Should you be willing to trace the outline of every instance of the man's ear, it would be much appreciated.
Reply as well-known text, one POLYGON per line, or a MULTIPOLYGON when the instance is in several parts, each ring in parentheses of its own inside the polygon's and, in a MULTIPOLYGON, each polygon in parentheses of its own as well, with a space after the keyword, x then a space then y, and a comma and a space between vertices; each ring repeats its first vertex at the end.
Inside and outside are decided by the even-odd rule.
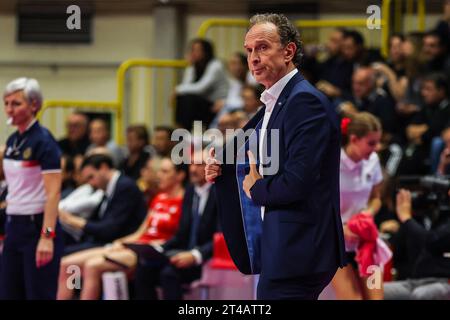
POLYGON ((287 44, 284 50, 285 50, 285 60, 286 62, 293 61, 297 50, 297 47, 295 43, 293 42, 291 42, 287 44))

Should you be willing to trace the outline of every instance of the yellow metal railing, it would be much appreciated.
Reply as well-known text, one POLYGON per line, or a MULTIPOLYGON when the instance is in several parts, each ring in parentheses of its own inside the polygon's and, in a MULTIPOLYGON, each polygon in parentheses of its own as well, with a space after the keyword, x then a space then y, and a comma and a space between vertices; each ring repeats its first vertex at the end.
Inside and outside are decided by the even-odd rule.
MULTIPOLYGON (((120 105, 116 102, 112 101, 108 102, 102 101, 79 101, 75 100, 71 101, 67 100, 45 100, 42 107, 38 115, 38 119, 42 119, 44 112, 50 109, 57 108, 70 109, 99 110, 105 111, 109 111, 113 112, 114 118, 114 123, 117 129, 122 121, 119 110, 120 110, 120 105)), ((118 130, 115 130, 115 140, 118 141, 118 130)))
POLYGON ((184 68, 189 64, 184 60, 166 60, 144 59, 131 59, 123 62, 117 70, 117 101, 94 101, 60 100, 51 100, 45 101, 38 117, 41 118, 46 110, 56 108, 73 109, 96 109, 113 112, 115 125, 114 136, 115 140, 120 144, 124 144, 124 103, 125 81, 126 74, 129 69, 133 67, 162 68, 184 68))
MULTIPOLYGON (((338 27, 367 27, 367 19, 332 19, 330 20, 299 20, 295 21, 295 25, 300 28, 315 28, 338 27)), ((197 33, 197 36, 202 38, 206 37, 208 31, 213 27, 221 26, 224 27, 247 27, 250 22, 246 19, 206 19, 201 25, 197 33)), ((390 12, 391 0, 383 0, 382 7, 382 14, 381 21, 378 21, 381 27, 382 34, 381 47, 381 51, 384 56, 387 56, 388 52, 388 41, 390 29, 389 20, 390 22, 390 12)))
POLYGON ((418 7, 417 11, 418 19, 418 28, 421 32, 425 31, 425 0, 418 0, 418 7))

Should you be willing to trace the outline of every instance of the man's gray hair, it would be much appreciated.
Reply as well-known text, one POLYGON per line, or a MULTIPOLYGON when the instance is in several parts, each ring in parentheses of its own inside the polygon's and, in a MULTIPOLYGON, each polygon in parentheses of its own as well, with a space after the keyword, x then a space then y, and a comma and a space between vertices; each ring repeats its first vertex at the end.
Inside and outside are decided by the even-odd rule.
POLYGON ((19 91, 23 91, 25 98, 29 104, 34 102, 37 108, 36 112, 40 110, 42 105, 43 99, 41 91, 39 84, 37 80, 32 78, 21 77, 14 80, 7 84, 4 91, 3 98, 15 92, 19 91))
POLYGON ((285 15, 281 14, 269 13, 263 14, 256 14, 250 18, 250 25, 249 29, 258 24, 266 23, 270 23, 274 24, 277 28, 280 39, 281 44, 285 46, 291 42, 295 43, 297 49, 293 58, 293 62, 297 68, 299 67, 302 59, 303 53, 303 47, 298 29, 295 26, 285 15))

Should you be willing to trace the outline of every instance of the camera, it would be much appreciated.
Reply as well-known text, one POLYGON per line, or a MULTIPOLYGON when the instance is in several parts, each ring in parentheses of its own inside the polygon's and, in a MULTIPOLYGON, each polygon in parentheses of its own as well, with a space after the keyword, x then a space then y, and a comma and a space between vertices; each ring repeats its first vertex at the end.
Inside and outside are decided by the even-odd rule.
POLYGON ((408 189, 411 193, 413 211, 415 216, 425 216, 429 218, 433 221, 435 221, 445 216, 446 217, 450 216, 450 199, 448 193, 450 186, 450 176, 401 176, 397 178, 397 189, 408 189))

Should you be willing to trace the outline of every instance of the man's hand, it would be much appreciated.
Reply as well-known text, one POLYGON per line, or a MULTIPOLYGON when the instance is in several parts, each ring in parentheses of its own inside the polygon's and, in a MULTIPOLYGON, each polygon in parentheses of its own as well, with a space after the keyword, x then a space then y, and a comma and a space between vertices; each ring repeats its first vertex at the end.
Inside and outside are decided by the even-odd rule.
POLYGON ((256 161, 254 156, 252 152, 248 151, 249 162, 250 166, 250 170, 249 174, 245 176, 243 183, 243 188, 248 198, 252 199, 251 198, 250 190, 257 180, 262 179, 262 177, 259 173, 256 167, 256 161))
POLYGON ((170 263, 176 267, 181 269, 188 268, 194 265, 195 263, 195 259, 194 255, 190 252, 188 251, 184 251, 186 252, 182 252, 178 253, 170 258, 170 263))
POLYGON ((44 266, 49 263, 52 259, 53 258, 54 246, 53 240, 51 239, 40 238, 36 250, 36 267, 39 268, 44 266))
POLYGON ((206 181, 210 182, 214 182, 215 178, 216 178, 222 174, 220 164, 216 158, 215 160, 215 149, 212 147, 209 151, 209 156, 206 160, 205 173, 205 177, 206 181))
POLYGON ((405 189, 401 189, 397 194, 396 199, 396 212, 399 219, 399 220, 403 223, 412 218, 412 212, 411 193, 405 189))

